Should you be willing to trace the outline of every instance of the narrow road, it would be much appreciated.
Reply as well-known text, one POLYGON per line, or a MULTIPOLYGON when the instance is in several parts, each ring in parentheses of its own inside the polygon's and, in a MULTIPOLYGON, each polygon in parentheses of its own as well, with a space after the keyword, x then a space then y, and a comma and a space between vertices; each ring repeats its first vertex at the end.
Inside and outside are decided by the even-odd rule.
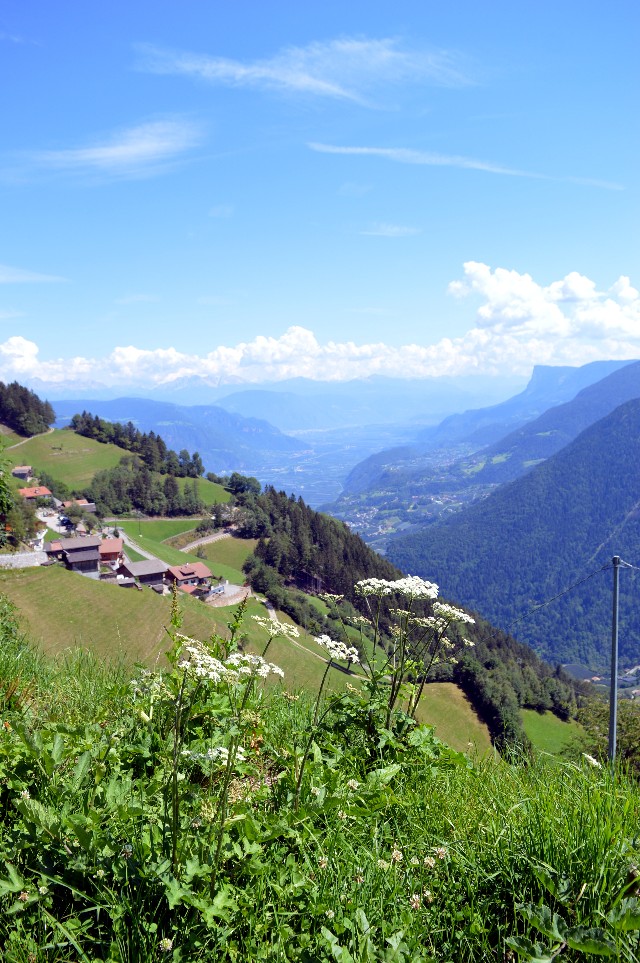
POLYGON ((232 533, 225 531, 219 532, 212 535, 206 536, 193 541, 182 547, 181 551, 189 552, 193 549, 205 544, 213 543, 222 539, 232 537, 232 533))
POLYGON ((9 451, 26 443, 27 442, 32 440, 32 438, 41 437, 51 433, 55 430, 53 428, 49 428, 46 432, 43 432, 24 439, 14 444, 6 447, 5 451, 9 451))

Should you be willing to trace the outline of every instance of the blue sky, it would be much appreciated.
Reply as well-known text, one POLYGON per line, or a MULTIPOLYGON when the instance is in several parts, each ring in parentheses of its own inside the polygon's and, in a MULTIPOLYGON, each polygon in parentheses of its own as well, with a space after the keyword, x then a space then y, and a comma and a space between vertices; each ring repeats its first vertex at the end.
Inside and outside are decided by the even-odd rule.
POLYGON ((638 127, 640 7, 635 0, 604 2, 375 0, 281 0, 112 0, 105 4, 42 0, 5 0, 0 9, 0 79, 5 96, 0 134, 0 378, 152 385, 196 373, 216 383, 273 380, 302 375, 325 380, 381 374, 420 377, 479 373, 527 375, 533 364, 580 364, 599 358, 640 358, 638 127))

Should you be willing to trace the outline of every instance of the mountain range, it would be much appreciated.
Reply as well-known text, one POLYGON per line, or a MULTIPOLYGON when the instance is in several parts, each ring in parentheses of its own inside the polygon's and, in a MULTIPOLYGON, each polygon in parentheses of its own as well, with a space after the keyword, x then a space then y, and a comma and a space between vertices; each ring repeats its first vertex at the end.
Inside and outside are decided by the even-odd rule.
POLYGON ((390 542, 388 556, 399 568, 437 581, 444 595, 483 613, 491 621, 533 647, 542 656, 553 661, 580 662, 598 670, 608 665, 611 635, 611 577, 609 570, 612 556, 621 555, 632 567, 622 573, 620 597, 620 660, 630 666, 640 662, 640 608, 637 602, 637 567, 640 563, 640 397, 635 397, 593 423, 559 451, 515 481, 502 485, 484 500, 438 523, 390 542))

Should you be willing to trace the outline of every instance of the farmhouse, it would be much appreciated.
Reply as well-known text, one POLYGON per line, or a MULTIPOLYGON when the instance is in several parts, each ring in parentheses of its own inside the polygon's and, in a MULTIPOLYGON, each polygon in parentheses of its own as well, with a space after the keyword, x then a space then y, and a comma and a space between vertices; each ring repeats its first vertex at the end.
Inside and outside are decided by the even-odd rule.
POLYGON ((99 545, 100 563, 107 563, 118 562, 121 558, 123 554, 123 540, 120 538, 104 538, 99 545))
POLYGON ((60 539, 59 542, 62 558, 69 570, 86 574, 97 575, 99 571, 100 554, 99 549, 101 538, 97 537, 67 538, 60 539))
POLYGON ((181 589, 188 592, 192 592, 195 588, 203 586, 208 586, 212 574, 206 565, 200 562, 188 563, 181 566, 173 566, 168 568, 167 573, 167 579, 175 584, 177 588, 181 589))
POLYGON ((11 469, 11 475, 24 481, 29 481, 32 477, 33 473, 32 466, 28 466, 17 466, 11 469))
POLYGON ((18 494, 22 496, 25 500, 34 502, 39 498, 44 498, 49 500, 52 498, 52 494, 50 490, 44 486, 39 486, 35 487, 31 487, 18 489, 18 494))
POLYGON ((130 578, 134 578, 142 585, 147 585, 157 589, 163 587, 165 574, 168 568, 167 564, 155 559, 151 559, 138 562, 123 562, 118 569, 118 573, 130 578))
POLYGON ((95 513, 96 509, 95 503, 89 501, 85 498, 79 498, 61 502, 61 507, 66 510, 75 505, 79 506, 84 512, 95 513))

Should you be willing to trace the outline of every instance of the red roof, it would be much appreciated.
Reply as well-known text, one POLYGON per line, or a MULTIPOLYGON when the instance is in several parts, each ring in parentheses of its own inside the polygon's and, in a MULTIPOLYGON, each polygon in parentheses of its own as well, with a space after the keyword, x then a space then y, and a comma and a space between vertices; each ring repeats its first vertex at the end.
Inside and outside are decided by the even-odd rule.
POLYGON ((51 496, 52 494, 50 490, 43 486, 37 486, 39 487, 23 488, 18 490, 19 494, 25 498, 33 498, 51 496))
POLYGON ((121 554, 123 550, 123 540, 120 538, 106 538, 100 543, 99 550, 101 555, 114 554, 121 554))
POLYGON ((194 578, 203 579, 210 578, 212 574, 208 567, 201 562, 193 562, 178 566, 169 567, 168 572, 171 578, 179 582, 183 581, 189 578, 194 578))
POLYGON ((179 587, 181 591, 191 594, 198 590, 198 586, 191 584, 180 585, 179 587))

